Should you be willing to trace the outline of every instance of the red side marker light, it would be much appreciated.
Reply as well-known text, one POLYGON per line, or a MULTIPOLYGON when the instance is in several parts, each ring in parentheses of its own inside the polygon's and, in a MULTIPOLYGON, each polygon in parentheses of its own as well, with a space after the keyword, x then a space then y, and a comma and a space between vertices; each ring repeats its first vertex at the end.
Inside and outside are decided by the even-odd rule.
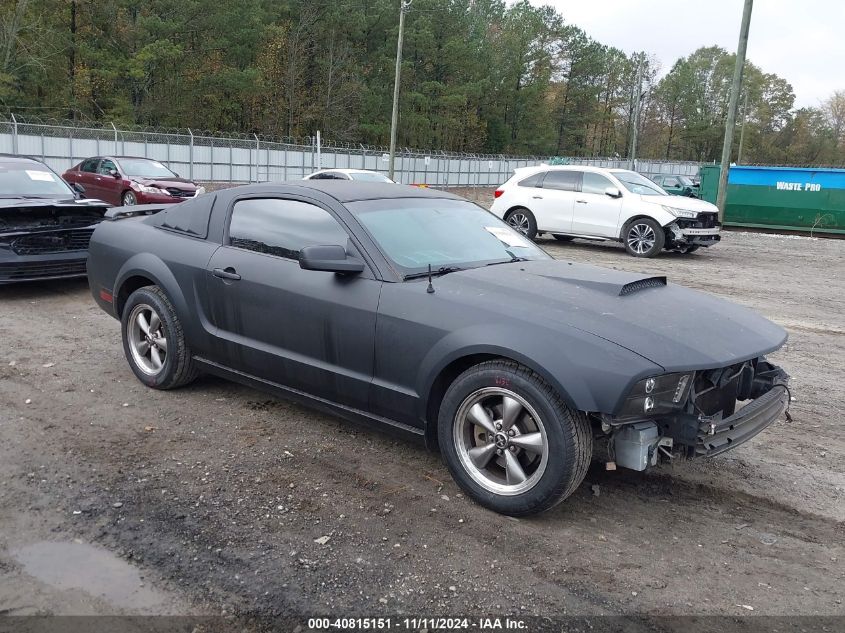
POLYGON ((99 295, 102 300, 107 302, 109 303, 113 303, 113 294, 104 289, 101 289, 99 295))
POLYGON ((501 189, 497 189, 494 193, 494 198, 498 198, 505 192, 501 189))

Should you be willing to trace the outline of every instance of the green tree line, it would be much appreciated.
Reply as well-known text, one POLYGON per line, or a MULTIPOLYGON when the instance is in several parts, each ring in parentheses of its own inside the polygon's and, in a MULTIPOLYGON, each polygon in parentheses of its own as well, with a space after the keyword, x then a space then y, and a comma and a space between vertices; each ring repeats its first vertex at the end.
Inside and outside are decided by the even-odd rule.
MULTIPOLYGON (((0 111, 49 117, 305 137, 320 129, 325 138, 383 146, 388 141, 399 4, 397 0, 0 0, 0 111)), ((402 146, 460 151, 545 155, 628 156, 640 65, 643 78, 639 144, 641 156, 709 161, 719 158, 735 56, 718 47, 701 48, 664 70, 645 52, 629 53, 596 41, 554 9, 498 0, 414 0, 406 21, 399 137, 402 146)), ((747 121, 743 144, 744 162, 845 164, 845 91, 836 92, 818 108, 795 108, 795 96, 788 81, 749 62, 746 69, 747 121)))

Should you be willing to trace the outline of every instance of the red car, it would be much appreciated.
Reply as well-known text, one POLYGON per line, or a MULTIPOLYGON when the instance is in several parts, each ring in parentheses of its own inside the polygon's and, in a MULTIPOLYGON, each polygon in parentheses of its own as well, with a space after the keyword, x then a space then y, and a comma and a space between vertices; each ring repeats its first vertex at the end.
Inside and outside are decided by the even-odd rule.
POLYGON ((115 205, 129 205, 168 202, 173 203, 192 198, 205 192, 204 188, 189 180, 180 177, 161 163, 153 159, 134 157, 95 157, 86 159, 63 174, 64 180, 71 184, 77 184, 82 186, 86 198, 100 199, 115 205))

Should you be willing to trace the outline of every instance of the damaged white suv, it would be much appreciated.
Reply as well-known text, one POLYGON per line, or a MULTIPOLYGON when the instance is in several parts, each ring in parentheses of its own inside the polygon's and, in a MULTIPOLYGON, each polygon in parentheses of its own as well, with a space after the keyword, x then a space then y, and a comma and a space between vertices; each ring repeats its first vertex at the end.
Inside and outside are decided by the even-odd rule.
POLYGON ((670 195, 654 182, 633 171, 582 166, 556 166, 543 165, 517 169, 511 178, 497 189, 491 211, 532 240, 539 234, 547 233, 562 241, 578 238, 621 241, 630 255, 638 257, 653 257, 664 249, 688 253, 717 243, 720 239, 720 227, 716 205, 697 199, 670 195))

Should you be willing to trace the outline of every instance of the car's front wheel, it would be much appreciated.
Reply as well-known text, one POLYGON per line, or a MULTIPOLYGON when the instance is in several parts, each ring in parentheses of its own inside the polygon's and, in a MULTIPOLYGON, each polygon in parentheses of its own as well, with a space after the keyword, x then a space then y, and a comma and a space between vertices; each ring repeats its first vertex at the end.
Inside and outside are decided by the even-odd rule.
POLYGON ((192 382, 198 374, 193 358, 185 340, 181 324, 169 299, 159 286, 147 286, 134 291, 129 297, 123 309, 121 321, 124 351, 131 368, 140 381, 150 387, 163 390, 177 388, 192 382))
POLYGON ((584 479, 592 454, 592 436, 589 422, 583 414, 570 409, 543 378, 529 369, 511 361, 500 360, 486 362, 469 369, 459 376, 447 390, 440 408, 438 423, 438 441, 446 464, 458 485, 480 504, 498 512, 513 516, 529 515, 549 509, 570 495, 584 479))
POLYGON ((505 217, 505 222, 513 228, 528 238, 533 240, 536 237, 538 229, 535 217, 530 210, 523 208, 518 208, 509 212, 505 217))
POLYGON ((626 227, 623 233, 623 239, 625 247, 628 253, 636 257, 652 257, 661 252, 665 243, 665 234, 661 225, 651 218, 639 218, 630 222, 626 227))
POLYGON ((131 191, 126 191, 122 196, 122 206, 132 206, 137 204, 137 199, 135 194, 131 191))

